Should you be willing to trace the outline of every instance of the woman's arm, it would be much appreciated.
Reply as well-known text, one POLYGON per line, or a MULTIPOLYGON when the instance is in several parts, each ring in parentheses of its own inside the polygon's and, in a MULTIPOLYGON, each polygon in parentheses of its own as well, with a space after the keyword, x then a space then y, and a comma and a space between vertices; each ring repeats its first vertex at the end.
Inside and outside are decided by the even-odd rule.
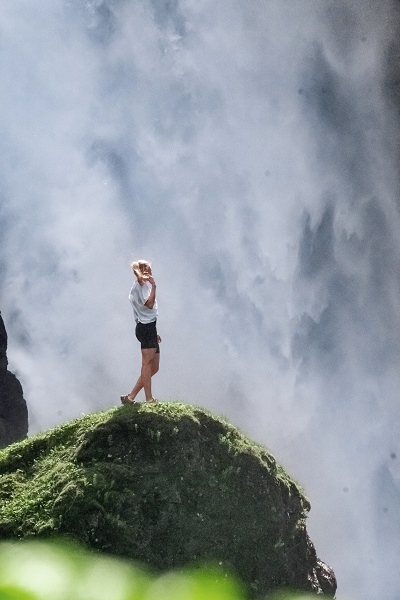
POLYGON ((151 276, 150 276, 147 281, 151 284, 152 288, 149 296, 147 300, 144 305, 148 308, 152 309, 155 303, 156 297, 156 285, 153 277, 151 276))

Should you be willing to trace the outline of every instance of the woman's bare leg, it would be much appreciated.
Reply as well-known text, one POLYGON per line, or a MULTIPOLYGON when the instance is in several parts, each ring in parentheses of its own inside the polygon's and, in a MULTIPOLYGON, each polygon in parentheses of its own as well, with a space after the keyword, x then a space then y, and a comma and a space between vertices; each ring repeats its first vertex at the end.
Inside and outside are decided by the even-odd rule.
POLYGON ((142 360, 141 377, 146 400, 147 401, 152 399, 151 385, 152 369, 153 358, 154 358, 156 352, 156 348, 150 348, 148 349, 142 349, 142 360))
POLYGON ((156 349, 142 349, 142 365, 141 374, 132 390, 128 395, 129 399, 133 401, 139 392, 144 388, 145 390, 146 400, 152 399, 151 392, 151 377, 157 373, 159 369, 160 353, 156 353, 156 349), (146 384, 147 386, 147 394, 146 391, 146 384))

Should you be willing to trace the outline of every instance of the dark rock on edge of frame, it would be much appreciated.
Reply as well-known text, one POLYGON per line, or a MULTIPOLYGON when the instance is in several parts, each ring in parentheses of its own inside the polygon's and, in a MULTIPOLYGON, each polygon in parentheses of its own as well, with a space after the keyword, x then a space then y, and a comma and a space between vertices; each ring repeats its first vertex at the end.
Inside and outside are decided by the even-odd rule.
POLYGON ((0 312, 0 448, 3 448, 14 442, 22 440, 27 436, 28 428, 28 413, 26 401, 23 397, 23 392, 22 387, 18 379, 7 368, 8 364, 7 353, 7 334, 3 320, 0 312))

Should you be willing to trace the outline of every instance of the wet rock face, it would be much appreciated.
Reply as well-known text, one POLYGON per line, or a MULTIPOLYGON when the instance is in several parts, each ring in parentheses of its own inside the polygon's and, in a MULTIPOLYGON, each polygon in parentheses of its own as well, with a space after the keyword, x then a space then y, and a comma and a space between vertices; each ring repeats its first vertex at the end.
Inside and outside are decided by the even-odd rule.
POLYGON ((0 372, 7 370, 8 361, 6 353, 7 349, 7 335, 3 320, 0 312, 0 372))
POLYGON ((7 353, 7 334, 3 320, 0 312, 0 448, 3 448, 12 443, 23 439, 27 436, 28 428, 28 414, 26 402, 23 397, 23 392, 22 387, 18 379, 7 368, 8 364, 7 353))

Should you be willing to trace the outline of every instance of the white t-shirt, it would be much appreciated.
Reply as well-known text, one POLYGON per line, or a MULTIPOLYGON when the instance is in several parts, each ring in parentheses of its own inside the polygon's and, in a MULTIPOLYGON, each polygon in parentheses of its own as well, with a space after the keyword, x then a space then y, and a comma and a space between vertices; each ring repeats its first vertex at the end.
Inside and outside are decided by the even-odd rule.
POLYGON ((144 282, 142 287, 137 280, 130 289, 129 299, 132 305, 134 314, 135 321, 145 324, 155 321, 158 315, 158 308, 157 301, 156 299, 153 308, 148 308, 145 304, 150 295, 152 287, 149 282, 144 282))

